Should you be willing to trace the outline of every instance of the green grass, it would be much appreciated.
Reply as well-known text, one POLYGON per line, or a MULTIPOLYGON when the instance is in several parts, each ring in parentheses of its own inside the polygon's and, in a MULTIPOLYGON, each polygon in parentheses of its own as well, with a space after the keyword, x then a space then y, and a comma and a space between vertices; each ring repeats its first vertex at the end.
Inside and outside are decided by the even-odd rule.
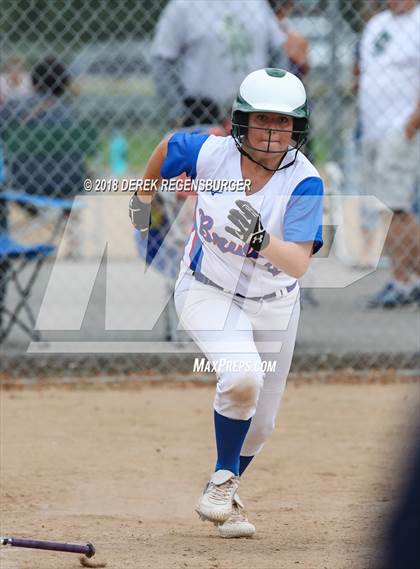
POLYGON ((140 133, 133 133, 127 137, 128 147, 129 147, 128 154, 128 163, 134 168, 140 168, 144 167, 153 151, 157 145, 162 139, 165 134, 160 131, 144 130, 140 133))
MULTIPOLYGON (((130 170, 136 170, 143 169, 153 151, 164 135, 163 131, 154 130, 147 128, 140 128, 136 131, 120 129, 127 142, 128 148, 128 166, 130 170)), ((112 131, 105 130, 99 135, 98 146, 98 151, 94 159, 95 169, 106 169, 109 165, 109 148, 112 137, 112 131)))
POLYGON ((325 163, 328 159, 329 153, 329 146, 327 137, 325 131, 319 130, 314 133, 312 140, 312 150, 315 164, 317 165, 325 163))

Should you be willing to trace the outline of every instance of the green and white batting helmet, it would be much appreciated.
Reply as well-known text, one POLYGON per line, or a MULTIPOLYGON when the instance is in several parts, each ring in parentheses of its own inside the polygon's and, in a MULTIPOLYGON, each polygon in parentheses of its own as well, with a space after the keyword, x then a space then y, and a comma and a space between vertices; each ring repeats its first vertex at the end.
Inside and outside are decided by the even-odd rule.
MULTIPOLYGON (((305 87, 298 77, 286 70, 274 68, 264 68, 250 73, 242 82, 232 108, 232 135, 241 153, 248 155, 245 148, 253 148, 246 142, 246 135, 248 127, 248 114, 255 112, 263 112, 276 113, 293 117, 292 141, 296 144, 289 150, 298 150, 305 142, 308 134, 309 114, 305 87)), ((271 152, 269 148, 265 152, 271 152)), ((273 131, 276 129, 267 129, 273 131)))

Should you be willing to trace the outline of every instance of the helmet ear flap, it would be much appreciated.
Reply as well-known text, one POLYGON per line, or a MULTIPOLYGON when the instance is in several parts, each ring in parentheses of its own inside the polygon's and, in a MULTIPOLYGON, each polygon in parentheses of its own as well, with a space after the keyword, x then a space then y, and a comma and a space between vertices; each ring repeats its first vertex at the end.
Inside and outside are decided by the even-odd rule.
POLYGON ((234 133, 238 138, 246 134, 247 130, 248 120, 248 113, 240 111, 236 111, 233 116, 233 129, 234 133))
POLYGON ((307 118, 294 118, 293 123, 293 131, 292 138, 297 145, 303 144, 307 137, 308 133, 308 122, 307 118))

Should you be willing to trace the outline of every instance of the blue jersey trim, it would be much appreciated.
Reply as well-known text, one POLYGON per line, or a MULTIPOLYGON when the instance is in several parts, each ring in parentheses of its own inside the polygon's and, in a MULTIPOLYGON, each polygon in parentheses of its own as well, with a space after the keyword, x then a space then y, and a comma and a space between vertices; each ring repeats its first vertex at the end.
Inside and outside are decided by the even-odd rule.
POLYGON ((300 182, 293 191, 286 208, 284 220, 284 225, 283 236, 286 241, 297 242, 313 241, 313 254, 320 250, 323 244, 322 231, 323 197, 323 185, 322 180, 318 177, 308 177, 300 182))
POLYGON ((197 174, 196 168, 198 156, 202 146, 209 136, 208 134, 204 134, 185 132, 177 132, 171 136, 168 142, 167 151, 167 155, 162 165, 161 172, 163 178, 169 179, 177 176, 185 172, 191 178, 195 178, 197 174))
POLYGON ((200 272, 203 254, 202 242, 198 233, 196 222, 194 222, 194 235, 192 244, 190 252, 190 268, 191 270, 200 272))
POLYGON ((194 216, 194 220, 193 233, 194 235, 189 255, 190 257, 190 264, 189 266, 191 270, 201 272, 201 266, 203 254, 202 242, 198 232, 196 217, 197 200, 195 204, 194 216))
POLYGON ((201 272, 201 265, 203 254, 202 248, 202 244, 201 240, 197 237, 197 241, 196 245, 190 255, 190 266, 189 268, 194 271, 201 272))

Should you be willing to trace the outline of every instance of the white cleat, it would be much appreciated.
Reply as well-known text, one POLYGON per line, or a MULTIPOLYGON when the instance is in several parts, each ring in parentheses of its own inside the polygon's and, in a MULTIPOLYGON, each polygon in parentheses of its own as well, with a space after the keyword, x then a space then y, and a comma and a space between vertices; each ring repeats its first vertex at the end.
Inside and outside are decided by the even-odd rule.
POLYGON ((250 523, 245 514, 244 507, 238 495, 236 494, 233 501, 233 510, 231 516, 223 523, 218 525, 218 532, 220 537, 225 538, 251 538, 255 533, 255 526, 251 523, 250 523))
POLYGON ((215 472, 206 486, 197 504, 196 511, 203 521, 209 521, 217 523, 222 523, 226 521, 232 513, 233 507, 233 499, 239 485, 239 477, 227 470, 220 470, 215 472))

